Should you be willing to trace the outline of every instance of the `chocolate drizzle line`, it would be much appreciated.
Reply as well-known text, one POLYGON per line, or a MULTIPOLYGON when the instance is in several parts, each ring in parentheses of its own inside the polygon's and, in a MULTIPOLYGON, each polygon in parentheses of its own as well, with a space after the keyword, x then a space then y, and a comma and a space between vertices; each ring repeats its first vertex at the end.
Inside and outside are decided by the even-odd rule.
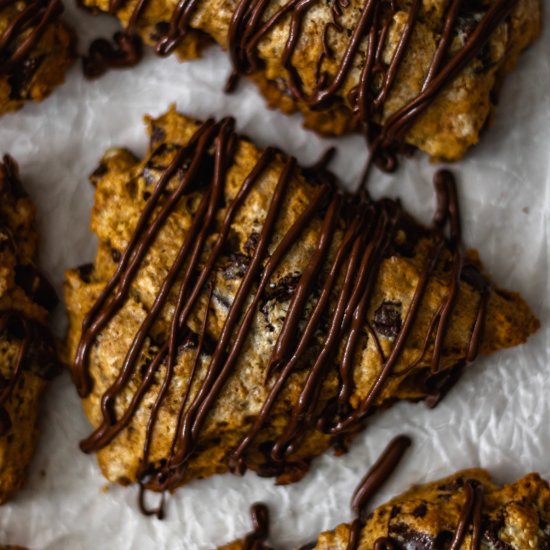
MULTIPOLYGON (((24 4, 24 8, 16 14, 5 29, 0 35, 0 74, 8 73, 14 70, 21 62, 27 58, 44 33, 48 25, 63 12, 63 6, 60 0, 27 0, 24 4)), ((0 0, 0 11, 18 4, 17 0, 0 0)))
MULTIPOLYGON (((385 109, 399 70, 409 50, 412 36, 418 23, 422 0, 413 0, 401 36, 389 63, 384 63, 382 57, 385 50, 393 17, 399 10, 394 0, 366 0, 334 75, 330 76, 324 67, 326 60, 336 61, 330 43, 330 36, 334 34, 342 36, 346 30, 341 20, 350 9, 350 0, 334 0, 331 4, 331 19, 322 29, 322 50, 316 62, 317 81, 310 93, 305 90, 300 74, 293 61, 309 11, 317 8, 320 0, 289 0, 274 12, 270 0, 238 0, 228 30, 228 47, 234 71, 225 89, 230 90, 236 85, 238 75, 251 75, 263 67, 258 54, 258 45, 276 26, 290 18, 288 33, 281 60, 287 73, 287 85, 292 96, 313 110, 325 109, 342 97, 345 84, 361 55, 362 67, 358 83, 346 96, 357 126, 361 128, 371 146, 371 156, 364 177, 365 181, 373 161, 388 172, 396 167, 396 154, 403 146, 404 135, 417 118, 431 105, 437 96, 481 51, 494 31, 510 13, 518 0, 496 0, 487 9, 460 49, 451 54, 450 47, 457 33, 461 0, 450 0, 441 27, 440 37, 428 67, 419 93, 394 113, 388 114, 385 109)), ((151 0, 138 0, 133 9, 127 28, 115 36, 115 47, 102 38, 94 42, 85 65, 85 74, 92 78, 100 75, 110 68, 135 65, 141 55, 141 40, 138 35, 138 23, 151 0)), ((155 52, 164 56, 174 51, 191 28, 191 20, 199 5, 199 0, 180 0, 175 7, 166 30, 158 39, 155 52)), ((109 11, 114 14, 127 5, 128 0, 110 0, 109 11)))
POLYGON ((253 528, 251 532, 244 537, 243 542, 243 550, 270 550, 268 546, 265 543, 269 535, 269 510, 263 503, 256 503, 251 507, 250 512, 253 528))
MULTIPOLYGON (((395 470, 407 449, 412 443, 409 437, 401 435, 393 439, 388 445, 377 461, 371 468, 359 484, 353 495, 351 503, 351 507, 356 516, 350 527, 350 532, 348 541, 347 550, 357 550, 359 543, 361 530, 365 523, 367 506, 380 488, 395 470)), ((375 550, 392 549, 384 539, 379 539, 375 545, 375 550)))
POLYGON ((481 531, 482 509, 484 498, 483 489, 482 485, 472 480, 466 480, 465 487, 466 498, 453 539, 448 550, 459 550, 461 547, 467 534, 469 526, 472 526, 472 533, 471 537, 470 550, 479 550, 481 546, 481 531))
MULTIPOLYGON (((305 380, 286 427, 266 452, 266 460, 277 470, 293 464, 291 456, 299 450, 305 432, 314 428, 337 438, 360 430, 398 363, 421 306, 426 290, 446 244, 451 256, 451 286, 427 334, 425 350, 433 339, 430 376, 439 373, 443 342, 455 304, 463 266, 459 210, 453 175, 443 170, 435 176, 438 206, 429 234, 431 245, 413 299, 387 358, 380 352, 381 369, 365 400, 354 410, 348 404, 354 389, 354 361, 382 262, 389 253, 404 214, 399 203, 386 199, 375 202, 363 194, 360 198, 339 193, 331 180, 320 173, 313 197, 275 247, 269 248, 290 181, 297 172, 296 160, 270 147, 265 150, 229 205, 222 207, 227 171, 233 162, 238 140, 231 117, 215 123, 210 119, 198 129, 187 145, 180 147, 159 178, 112 277, 83 322, 81 339, 75 358, 74 379, 80 397, 89 396, 93 383, 89 373, 90 353, 95 341, 125 302, 144 259, 166 221, 182 197, 195 191, 200 180, 202 195, 190 227, 148 313, 131 344, 117 376, 101 398, 102 423, 80 444, 83 452, 94 452, 108 445, 129 424, 162 367, 164 372, 147 426, 139 479, 143 487, 161 492, 174 489, 185 479, 187 464, 196 451, 204 425, 236 365, 271 278, 312 220, 322 218, 317 242, 296 285, 267 368, 266 379, 271 383, 268 395, 247 434, 227 458, 231 471, 243 473, 248 465, 248 452, 267 421, 291 374, 306 367, 305 380), (284 163, 254 249, 213 350, 204 349, 216 264, 228 243, 231 226, 244 200, 276 159, 284 163), (208 302, 203 315, 195 359, 181 400, 176 427, 168 458, 161 464, 150 464, 149 456, 157 418, 173 378, 179 346, 189 335, 188 321, 201 296, 207 295, 208 302), (115 411, 116 400, 139 367, 144 345, 155 322, 166 307, 169 295, 177 296, 167 340, 145 366, 144 373, 126 409, 118 415, 115 411), (334 401, 322 404, 320 395, 324 381, 338 359, 340 349, 343 353, 339 368, 340 387, 334 401), (191 400, 190 393, 199 361, 205 361, 206 372, 191 400), (311 364, 304 364, 306 353, 317 340, 319 331, 324 332, 321 346, 311 364), (215 167, 210 182, 205 182, 199 168, 212 161, 215 167), (333 243, 336 234, 342 235, 339 243, 333 243), (304 318, 305 304, 312 304, 304 318), (329 249, 335 253, 328 263, 329 249), (444 237, 449 224, 449 238, 444 237)), ((468 360, 477 354, 486 312, 486 298, 482 299, 472 332, 468 360)), ((488 284, 484 282, 479 291, 488 296, 488 284)))

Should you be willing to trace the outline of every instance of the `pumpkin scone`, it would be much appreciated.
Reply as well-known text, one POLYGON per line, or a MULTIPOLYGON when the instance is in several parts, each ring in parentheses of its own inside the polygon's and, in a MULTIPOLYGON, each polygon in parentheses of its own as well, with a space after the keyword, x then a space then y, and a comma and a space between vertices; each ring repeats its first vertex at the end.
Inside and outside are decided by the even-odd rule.
POLYGON ((54 341, 47 328, 48 315, 57 303, 57 297, 53 289, 34 264, 37 250, 37 234, 35 224, 35 211, 19 180, 17 164, 7 155, 0 164, 0 504, 6 502, 25 482, 29 463, 33 455, 39 434, 37 422, 41 397, 49 381, 59 370, 54 341))
POLYGON ((40 101, 47 97, 55 87, 63 83, 66 71, 76 58, 74 33, 60 17, 64 7, 60 0, 5 0, 0 3, 0 115, 20 109, 27 101, 40 101))
POLYGON ((376 509, 357 525, 354 541, 350 541, 350 534, 354 529, 353 524, 342 524, 333 531, 322 533, 310 549, 323 550, 394 550, 409 549, 460 550, 544 550, 550 547, 550 489, 547 482, 537 474, 531 474, 509 485, 501 486, 492 481, 490 474, 486 470, 474 469, 459 472, 447 478, 421 486, 417 486, 376 509))
POLYGON ((325 2, 310 0, 233 0, 229 1, 203 0, 83 0, 84 6, 117 15, 126 30, 116 35, 117 47, 101 38, 93 44, 85 66, 88 75, 97 76, 109 67, 135 64, 139 59, 142 41, 155 47, 158 54, 165 55, 175 50, 182 59, 196 57, 210 39, 229 51, 234 71, 230 84, 240 75, 246 75, 256 82, 270 105, 289 113, 299 109, 303 114, 306 126, 324 134, 338 135, 353 130, 364 132, 380 165, 392 168, 394 152, 405 144, 421 149, 435 159, 458 160, 477 141, 494 108, 498 89, 503 78, 515 65, 520 53, 539 35, 541 20, 541 0, 381 0, 332 0, 325 2))
MULTIPOLYGON (((464 470, 444 479, 423 485, 414 486, 403 494, 370 511, 369 504, 380 487, 397 466, 410 442, 406 436, 399 436, 392 441, 358 486, 351 500, 351 506, 356 518, 350 523, 342 524, 333 530, 321 533, 316 541, 302 546, 300 550, 543 550, 550 548, 550 486, 537 474, 530 474, 512 484, 501 486, 493 482, 489 473, 481 469, 464 470)), ((265 505, 255 504, 251 510, 253 530, 241 540, 223 546, 218 550, 270 550, 266 543, 269 536, 269 515, 265 505)))
POLYGON ((109 149, 90 178, 96 189, 91 227, 100 240, 95 263, 68 272, 65 291, 70 320, 68 345, 75 383, 94 431, 81 445, 85 452, 95 452, 107 479, 125 484, 139 481, 144 488, 163 491, 227 470, 242 472, 248 468, 285 484, 302 478, 311 460, 331 446, 343 453, 352 436, 364 427, 370 414, 398 400, 425 400, 433 407, 476 356, 523 343, 540 325, 519 295, 497 288, 483 272, 475 251, 463 252, 456 190, 451 173, 442 170, 435 178, 439 205, 430 228, 416 223, 395 200, 346 195, 338 190, 333 176, 322 167, 300 169, 294 159, 271 147, 263 151, 235 133, 233 119, 200 123, 172 111, 155 120, 149 119, 150 149, 142 161, 125 149, 109 149))

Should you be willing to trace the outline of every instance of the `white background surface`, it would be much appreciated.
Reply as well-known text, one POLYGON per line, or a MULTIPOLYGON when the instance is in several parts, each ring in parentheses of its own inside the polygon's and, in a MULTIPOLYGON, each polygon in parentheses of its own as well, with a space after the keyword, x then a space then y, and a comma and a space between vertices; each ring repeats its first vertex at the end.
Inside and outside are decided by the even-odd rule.
MULTIPOLYGON (((498 283, 522 292, 544 325, 527 345, 478 360, 436 410, 430 412, 421 404, 401 404, 374 419, 344 458, 325 456, 315 461, 311 472, 302 482, 288 487, 274 487, 271 480, 248 474, 243 480, 230 474, 192 483, 169 498, 164 522, 141 516, 136 507, 136 488, 106 487, 94 458, 78 451, 78 441, 90 431, 66 373, 52 384, 43 415, 43 434, 27 488, 0 510, 0 542, 25 545, 35 549, 210 549, 245 533, 249 528, 248 505, 260 499, 271 506, 273 540, 281 548, 291 548, 312 540, 317 532, 350 518, 349 501, 354 486, 390 438, 401 431, 412 435, 415 443, 402 467, 378 495, 381 502, 411 485, 474 466, 489 467, 499 481, 510 481, 534 469, 550 480, 549 333, 550 141, 550 31, 526 55, 503 89, 495 123, 465 161, 454 167, 459 176, 466 244, 479 248, 487 269, 498 283)), ((95 243, 88 228, 93 193, 87 178, 107 146, 122 145, 143 153, 146 144, 141 115, 162 113, 174 101, 180 110, 197 117, 237 115, 239 128, 261 145, 276 144, 296 155, 303 164, 314 161, 330 142, 301 129, 299 118, 268 111, 253 87, 244 83, 232 97, 220 93, 230 66, 224 53, 212 47, 200 61, 180 65, 174 58, 159 60, 151 54, 133 71, 113 72, 96 82, 85 82, 77 64, 70 73, 66 84, 42 105, 33 105, 0 120, 0 152, 10 152, 21 165, 24 181, 38 208, 42 239, 41 262, 61 293, 64 269, 92 260, 95 243)), ((431 177, 435 169, 418 153, 393 177, 374 174, 374 194, 400 195, 406 206, 428 222, 433 208, 431 177)), ((357 181, 367 154, 361 137, 338 139, 340 154, 332 166, 348 186, 357 181)), ((81 51, 93 35, 109 35, 115 26, 108 17, 93 18, 69 5, 68 17, 82 35, 81 51)), ((62 335, 65 317, 59 313, 57 330, 62 335)), ((550 30, 550 17, 546 11, 546 31, 550 30)))

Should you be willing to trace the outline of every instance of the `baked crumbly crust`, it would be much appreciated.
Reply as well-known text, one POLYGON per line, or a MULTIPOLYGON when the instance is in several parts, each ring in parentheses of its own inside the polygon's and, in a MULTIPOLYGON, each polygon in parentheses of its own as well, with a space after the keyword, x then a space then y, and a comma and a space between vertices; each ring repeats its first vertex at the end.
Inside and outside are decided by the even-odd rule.
MULTIPOLYGON (((100 240, 95 263, 68 272, 65 293, 69 315, 68 352, 71 363, 80 365, 75 372, 85 411, 96 433, 82 444, 87 451, 95 450, 106 479, 125 484, 143 479, 145 472, 164 468, 172 450, 183 395, 191 378, 185 412, 197 397, 221 339, 228 316, 254 256, 276 187, 289 158, 277 152, 237 210, 222 250, 177 342, 170 380, 152 427, 147 427, 167 374, 166 361, 154 362, 171 334, 178 284, 168 294, 164 306, 146 334, 124 384, 118 384, 130 346, 151 315, 161 287, 180 250, 213 175, 212 146, 202 160, 190 192, 182 196, 139 261, 119 306, 92 338, 82 334, 82 324, 91 322, 88 315, 120 264, 142 214, 168 166, 195 134, 209 127, 171 111, 155 120, 147 119, 152 143, 143 161, 124 149, 109 149, 91 178, 96 190, 91 227, 100 240), (147 380, 151 380, 136 407, 132 401, 147 380), (117 384, 115 398, 103 398, 117 384), (81 374, 87 369, 90 385, 81 374), (84 362, 82 349, 89 354, 84 362)), ((283 367, 269 363, 295 294, 316 249, 328 207, 324 204, 316 213, 270 277, 253 316, 237 359, 198 431, 193 432, 194 446, 179 474, 166 485, 150 483, 152 489, 170 488, 228 470, 235 451, 250 430, 283 367)), ((376 396, 373 410, 385 407, 397 400, 438 399, 459 375, 466 360, 482 303, 487 305, 480 351, 485 354, 522 343, 539 325, 524 301, 516 294, 482 283, 476 253, 468 252, 466 261, 478 276, 468 278, 464 272, 444 340, 438 374, 429 371, 435 343, 425 336, 451 290, 450 249, 446 248, 431 277, 400 359, 376 396)), ((358 331, 360 344, 354 356, 351 387, 345 408, 357 410, 370 394, 399 338, 435 237, 404 213, 391 245, 375 277, 365 325, 358 331)), ((324 351, 327 317, 323 317, 315 336, 289 378, 243 458, 245 466, 284 483, 300 479, 312 459, 334 444, 341 450, 346 440, 309 425, 298 445, 280 462, 270 460, 269 448, 285 432, 314 360, 324 351)), ((231 153, 223 180, 223 197, 215 216, 217 230, 209 234, 195 277, 199 277, 221 231, 220 225, 241 186, 263 155, 248 139, 229 138, 231 153)), ((294 170, 276 221, 270 252, 302 214, 321 189, 307 171, 294 170)), ((325 408, 341 388, 338 370, 342 349, 324 375, 317 410, 325 408)), ((319 276, 322 282, 343 240, 344 226, 338 225, 326 234, 333 240, 319 276)), ((159 197, 157 213, 189 166, 184 163, 159 197)), ((303 305, 299 314, 309 316, 321 293, 317 286, 303 305)), ((330 310, 333 315, 336 298, 333 294, 330 310)), ((337 297, 341 283, 340 277, 334 291, 337 297)), ((304 331, 304 319, 295 330, 304 331)), ((397 204, 381 202, 379 208, 397 204)))
MULTIPOLYGON (((512 484, 500 486, 492 481, 488 472, 479 468, 459 472, 447 478, 421 486, 416 486, 372 511, 362 528, 358 550, 372 550, 379 539, 388 539, 394 544, 390 548, 448 549, 457 529, 466 501, 466 485, 482 487, 483 503, 481 518, 481 548, 489 550, 525 550, 529 549, 544 550, 550 543, 550 489, 547 482, 537 474, 530 474, 512 484)), ((318 550, 347 550, 351 525, 342 524, 332 531, 321 533, 314 548, 318 550)), ((473 529, 470 525, 462 542, 457 548, 466 550, 471 548, 473 529)))
POLYGON ((0 9, 0 115, 20 109, 28 101, 41 101, 47 97, 55 87, 63 83, 66 71, 76 59, 75 44, 75 34, 59 16, 63 9, 59 0, 27 0, 19 1, 11 0, 4 3, 0 9), (16 24, 28 10, 33 10, 34 17, 31 26, 16 24), (26 45, 32 46, 22 55, 17 54, 17 60, 12 57, 26 45))
MULTIPOLYGON (((244 28, 235 27, 234 15, 243 8, 259 6, 260 2, 240 0, 206 0, 185 2, 185 14, 175 12, 177 0, 150 0, 142 4, 138 18, 129 23, 136 10, 137 0, 84 0, 85 5, 103 11, 113 10, 130 33, 138 33, 145 42, 162 50, 163 37, 175 38, 177 54, 184 59, 197 56, 209 37, 230 51, 234 64, 255 81, 270 105, 288 113, 299 110, 303 113, 306 126, 322 134, 338 135, 353 130, 367 131, 372 141, 378 125, 384 125, 394 114, 420 94, 442 36, 446 18, 453 2, 449 0, 421 0, 413 31, 386 96, 370 118, 367 130, 353 113, 354 90, 358 87, 367 53, 367 34, 363 36, 344 79, 327 101, 313 105, 296 93, 296 86, 302 88, 303 96, 314 96, 319 87, 319 75, 325 72, 324 82, 333 82, 367 2, 359 0, 308 3, 297 31, 299 38, 291 50, 287 46, 292 21, 290 16, 280 17, 276 24, 248 39, 243 38, 244 28), (290 51, 298 84, 293 84, 284 55, 290 51), (176 25, 177 31, 170 31, 170 22, 176 25)), ((491 33, 488 42, 478 47, 472 60, 429 101, 429 105, 409 126, 403 140, 426 152, 434 159, 456 160, 463 157, 468 148, 478 141, 480 133, 489 122, 502 77, 513 68, 521 51, 539 35, 541 23, 541 0, 519 0, 491 33)), ((383 3, 380 29, 387 27, 387 33, 373 75, 368 100, 370 110, 381 87, 380 67, 387 71, 405 33, 411 12, 418 3, 411 0, 397 0, 394 11, 389 10, 389 2, 383 3)), ((500 0, 482 0, 478 2, 462 2, 455 20, 447 57, 463 49, 481 20, 500 0)), ((261 22, 265 22, 292 1, 272 0, 259 10, 261 22)), ((250 22, 253 18, 248 13, 243 21, 250 22)), ((259 31, 262 25, 254 22, 254 28, 259 31)))
POLYGON ((40 400, 48 381, 58 370, 53 341, 46 328, 49 311, 57 304, 57 298, 52 288, 36 268, 34 262, 37 250, 37 237, 34 208, 20 183, 16 164, 11 158, 5 157, 0 166, 0 498, 0 503, 6 502, 25 482, 29 463, 34 452, 38 436, 37 422, 40 400))

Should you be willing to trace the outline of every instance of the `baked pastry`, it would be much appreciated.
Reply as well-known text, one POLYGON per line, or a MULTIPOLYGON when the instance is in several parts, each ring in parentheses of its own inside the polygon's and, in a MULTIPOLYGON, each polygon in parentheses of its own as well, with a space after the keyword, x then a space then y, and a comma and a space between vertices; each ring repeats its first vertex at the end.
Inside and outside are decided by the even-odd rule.
POLYGON ((530 549, 543 550, 550 546, 550 487, 538 474, 531 474, 510 485, 500 486, 493 482, 489 473, 479 468, 459 472, 445 479, 413 488, 376 509, 365 518, 357 532, 356 543, 350 544, 351 524, 342 524, 333 531, 322 533, 315 544, 310 547, 319 550, 377 550, 410 548, 425 549, 457 549, 526 550, 530 549))
POLYGON ((96 41, 91 49, 86 67, 88 75, 97 76, 108 67, 135 63, 139 58, 141 40, 156 47, 158 54, 165 55, 175 50, 184 59, 197 56, 209 36, 230 52, 235 75, 248 74, 257 84, 271 106, 290 112, 299 109, 304 115, 305 125, 321 133, 338 135, 351 130, 359 130, 367 136, 376 159, 389 170, 394 164, 394 154, 405 142, 426 152, 434 159, 455 160, 461 158, 472 144, 476 143, 493 110, 496 92, 504 75, 513 68, 520 52, 539 35, 541 20, 541 0, 482 0, 474 2, 455 0, 388 0, 377 2, 362 0, 334 0, 329 2, 295 1, 234 0, 230 2, 190 0, 179 2, 172 0, 82 0, 87 7, 116 14, 126 29, 116 37, 118 48, 103 40, 96 41))
MULTIPOLYGON (((489 473, 481 469, 464 470, 444 479, 412 488, 367 514, 369 502, 379 487, 395 468, 408 444, 408 438, 400 436, 390 444, 378 462, 360 483, 353 496, 352 507, 357 517, 353 522, 340 525, 331 531, 321 533, 315 542, 302 546, 299 550, 460 550, 478 550, 482 548, 490 550, 544 550, 550 546, 550 486, 537 474, 531 474, 510 485, 500 486, 493 482, 489 473)), ((224 546, 219 550, 263 550, 269 529, 267 512, 263 513, 264 522, 261 526, 255 521, 255 530, 243 539, 224 546)))
POLYGON ((60 18, 64 8, 60 0, 4 0, 0 5, 0 115, 21 108, 27 101, 40 101, 47 97, 55 87, 64 81, 65 72, 75 59, 74 34, 60 18))
POLYGON ((41 396, 48 382, 59 369, 53 340, 46 327, 49 313, 57 303, 57 297, 53 289, 34 265, 37 246, 37 234, 35 224, 35 211, 19 180, 17 165, 6 155, 0 165, 0 504, 6 502, 25 482, 29 463, 34 451, 38 435, 37 419, 41 396))
POLYGON ((96 190, 91 227, 100 240, 95 263, 67 272, 66 299, 70 320, 68 345, 75 383, 95 432, 80 445, 85 452, 97 451, 102 471, 111 482, 137 482, 156 491, 171 490, 193 479, 250 468, 283 484, 302 478, 311 460, 332 445, 341 453, 353 435, 363 428, 369 414, 400 399, 423 400, 434 406, 478 352, 486 354, 524 342, 539 324, 520 295, 499 289, 483 274, 475 251, 463 252, 454 180, 448 171, 436 175, 439 204, 432 228, 422 227, 402 210, 398 202, 343 194, 334 186, 334 177, 322 168, 300 170, 295 160, 270 147, 263 152, 235 133, 233 119, 201 124, 172 111, 155 120, 148 119, 151 145, 142 162, 125 149, 109 149, 91 178, 96 190), (443 235, 450 223, 449 238, 443 235))

